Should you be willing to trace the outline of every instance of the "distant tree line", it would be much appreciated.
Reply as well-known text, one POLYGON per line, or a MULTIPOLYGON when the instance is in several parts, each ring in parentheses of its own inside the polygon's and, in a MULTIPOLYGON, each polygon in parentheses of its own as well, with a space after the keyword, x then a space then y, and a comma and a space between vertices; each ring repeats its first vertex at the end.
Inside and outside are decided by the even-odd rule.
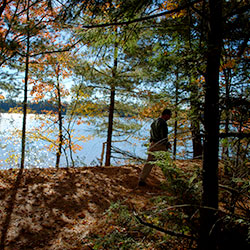
MULTIPOLYGON (((44 100, 36 102, 28 102, 28 106, 29 112, 40 114, 43 114, 49 111, 57 112, 57 108, 54 103, 44 100)), ((6 99, 4 100, 0 100, 0 113, 17 112, 22 112, 23 103, 21 101, 17 101, 12 99, 6 99)), ((64 116, 67 112, 69 110, 73 107, 68 103, 63 103, 62 105, 63 110, 63 114, 64 116)), ((124 110, 118 110, 118 109, 114 112, 121 117, 131 117, 131 115, 126 113, 124 110)), ((90 115, 88 114, 90 113, 95 114, 95 109, 91 110, 91 109, 87 111, 89 112, 84 112, 84 110, 80 111, 82 112, 77 112, 77 115, 86 116, 90 115)), ((107 107, 102 106, 98 109, 104 112, 108 112, 107 107)))
MULTIPOLYGON (((40 101, 38 102, 28 102, 28 109, 33 113, 42 114, 48 111, 56 112, 57 111, 57 107, 52 103, 47 101, 40 101)), ((7 99, 5 100, 1 100, 0 103, 0 112, 3 113, 7 113, 12 111, 12 112, 16 109, 20 109, 20 113, 22 110, 23 105, 21 101, 17 101, 12 99, 7 99)), ((63 103, 62 106, 63 106, 62 110, 63 114, 66 114, 67 108, 67 103, 63 103)))

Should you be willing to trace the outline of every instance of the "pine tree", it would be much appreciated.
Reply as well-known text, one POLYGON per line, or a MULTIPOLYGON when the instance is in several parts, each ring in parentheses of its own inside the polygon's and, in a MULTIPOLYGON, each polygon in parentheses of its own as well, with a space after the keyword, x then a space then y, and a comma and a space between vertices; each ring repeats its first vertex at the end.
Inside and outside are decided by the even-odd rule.
MULTIPOLYGON (((113 133, 117 128, 115 120, 115 116, 118 122, 120 112, 124 116, 127 112, 130 117, 136 115, 136 110, 130 113, 126 110, 124 101, 130 103, 129 96, 133 95, 135 100, 135 94, 137 87, 141 79, 138 70, 136 66, 136 62, 131 60, 126 52, 132 44, 136 43, 139 35, 135 33, 140 30, 136 27, 132 26, 132 30, 130 27, 115 27, 91 30, 80 30, 78 34, 83 42, 83 44, 87 44, 87 50, 86 55, 89 51, 91 54, 91 59, 85 60, 83 53, 83 59, 76 68, 76 73, 82 76, 87 86, 91 88, 98 94, 99 91, 98 102, 103 98, 104 104, 108 100, 108 108, 104 108, 108 114, 106 149, 106 156, 105 165, 108 166, 111 164, 111 153, 113 133), (117 108, 123 104, 123 111, 117 108), (117 107, 116 104, 120 104, 117 107)), ((104 21, 104 17, 102 14, 99 19, 104 21)), ((95 116, 100 115, 100 112, 95 114, 95 116)), ((115 9, 115 5, 110 7, 115 9)), ((107 16, 105 18, 113 18, 107 16)))

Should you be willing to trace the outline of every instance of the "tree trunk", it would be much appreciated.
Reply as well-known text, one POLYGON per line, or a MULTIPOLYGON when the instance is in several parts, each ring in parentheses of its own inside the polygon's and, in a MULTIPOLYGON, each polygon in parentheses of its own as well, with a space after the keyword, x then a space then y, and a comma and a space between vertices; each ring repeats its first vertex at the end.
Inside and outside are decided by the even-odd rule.
POLYGON ((108 128, 107 143, 106 158, 105 162, 105 166, 110 166, 111 160, 111 148, 112 140, 113 122, 114 111, 115 103, 115 89, 116 88, 112 87, 110 95, 109 115, 108 128))
POLYGON ((205 128, 204 152, 203 165, 203 189, 202 200, 201 219, 200 242, 200 249, 212 250, 216 248, 216 211, 218 208, 218 162, 219 140, 219 71, 222 40, 222 4, 221 0, 209 0, 209 12, 208 53, 206 73, 205 94, 204 126, 205 128))
POLYGON ((200 126, 199 121, 195 120, 197 121, 191 121, 191 129, 192 135, 193 153, 193 158, 200 159, 202 158, 202 153, 203 149, 202 144, 200 130, 200 126))
MULTIPOLYGON (((173 154, 173 159, 176 160, 177 146, 177 130, 178 124, 177 120, 175 120, 174 127, 174 139, 173 154)), ((178 112, 176 110, 175 113, 175 119, 177 119, 178 112)))
POLYGON ((2 4, 0 8, 0 17, 2 16, 2 12, 3 14, 5 7, 6 9, 7 4, 7 0, 3 0, 2 4))
MULTIPOLYGON (((27 43, 25 65, 25 72, 24 91, 23 110, 23 116, 22 133, 21 152, 21 163, 20 168, 23 169, 24 169, 25 154, 26 136, 26 132, 27 114, 27 106, 28 92, 28 88, 29 70, 29 62, 30 44, 30 35, 29 26, 28 24, 27 31, 27 43)), ((28 0, 27 15, 27 23, 29 23, 29 2, 28 0)))
MULTIPOLYGON (((110 166, 111 162, 111 153, 112 139, 113 125, 113 121, 115 106, 115 86, 114 82, 116 81, 117 67, 118 61, 117 56, 118 58, 118 44, 119 43, 115 42, 114 47, 114 62, 112 74, 112 78, 113 82, 111 85, 110 99, 109 112, 108 128, 107 141, 107 148, 106 153, 105 166, 110 166)), ((115 31, 116 33, 117 36, 117 27, 115 31)))
POLYGON ((201 158, 203 149, 201 140, 200 127, 199 114, 200 104, 198 100, 197 101, 198 91, 198 86, 196 86, 191 83, 191 78, 190 81, 190 86, 192 86, 191 91, 190 98, 191 112, 192 110, 191 121, 191 128, 192 138, 193 154, 193 158, 201 158))
POLYGON ((56 168, 59 168, 60 163, 60 159, 62 151, 63 140, 62 129, 62 112, 61 95, 60 87, 59 76, 59 71, 60 69, 58 64, 57 66, 57 83, 56 87, 57 91, 57 99, 58 117, 58 127, 59 135, 58 133, 59 142, 57 151, 56 156, 56 168))
POLYGON ((179 90, 179 76, 178 71, 177 69, 176 76, 176 84, 175 88, 176 86, 175 101, 175 115, 174 132, 174 139, 173 154, 174 160, 176 159, 177 147, 177 132, 178 124, 177 120, 178 114, 177 110, 178 108, 178 104, 179 98, 178 94, 179 90))
MULTIPOLYGON (((226 91, 225 102, 225 116, 226 114, 225 123, 225 133, 228 134, 229 132, 229 126, 230 118, 229 105, 230 99, 229 101, 230 95, 230 89, 231 73, 231 69, 227 69, 229 70, 225 70, 224 74, 225 76, 226 91)), ((222 154, 222 158, 227 159, 229 155, 229 151, 228 146, 227 144, 223 149, 222 154)), ((227 167, 225 170, 227 171, 227 167)))
POLYGON ((21 163, 19 171, 15 182, 13 185, 13 187, 10 191, 10 197, 7 202, 6 208, 5 209, 6 215, 2 223, 2 226, 0 242, 0 250, 4 250, 5 248, 5 243, 11 221, 12 214, 15 207, 16 196, 18 191, 19 186, 22 180, 22 177, 24 169, 25 154, 26 132, 26 126, 27 110, 28 84, 29 62, 30 45, 29 14, 29 10, 30 4, 29 0, 27 2, 27 36, 25 66, 25 75, 24 90, 23 111, 22 137, 21 148, 21 163))

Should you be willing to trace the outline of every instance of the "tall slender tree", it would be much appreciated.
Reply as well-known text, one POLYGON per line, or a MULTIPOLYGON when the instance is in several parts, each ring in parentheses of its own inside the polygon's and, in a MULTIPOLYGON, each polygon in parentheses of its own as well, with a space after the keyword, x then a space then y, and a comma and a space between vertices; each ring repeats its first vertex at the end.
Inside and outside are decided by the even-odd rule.
MULTIPOLYGON (((111 154, 112 140, 113 124, 113 120, 115 108, 115 84, 113 83, 111 83, 110 97, 109 112, 108 127, 107 138, 106 157, 105 162, 105 166, 110 166, 111 164, 111 154)), ((117 41, 115 40, 114 44, 114 53, 113 58, 114 62, 112 70, 112 78, 115 79, 116 79, 118 63, 118 46, 117 41)), ((117 39, 117 27, 115 27, 115 39, 116 39, 117 39)))
POLYGON ((65 51, 69 50, 72 46, 68 40, 60 40, 59 36, 60 32, 60 24, 56 21, 56 17, 58 9, 54 9, 50 8, 50 1, 42 0, 14 0, 8 2, 3 12, 3 21, 1 20, 0 25, 3 25, 1 32, 2 43, 0 45, 2 46, 0 51, 2 60, 1 63, 6 63, 9 69, 25 73, 24 86, 24 95, 23 110, 24 114, 22 138, 21 166, 24 166, 26 135, 26 123, 28 92, 28 87, 30 79, 30 65, 35 63, 43 58, 46 53, 51 53, 65 51), (15 56, 15 60, 9 60, 15 56), (59 45, 56 47, 53 45, 55 44, 59 45))
MULTIPOLYGON (((92 63, 83 58, 83 62, 76 69, 76 73, 81 75, 89 87, 95 86, 97 92, 101 89, 105 90, 101 94, 101 96, 99 91, 99 101, 108 94, 108 98, 109 102, 108 107, 107 138, 106 143, 106 154, 105 165, 108 166, 111 164, 111 153, 113 132, 117 129, 117 122, 114 122, 115 117, 120 115, 118 114, 126 110, 119 111, 116 107, 116 104, 120 103, 121 105, 126 96, 123 95, 131 96, 136 91, 136 86, 140 81, 140 76, 136 66, 137 62, 130 59, 129 53, 125 52, 129 50, 130 44, 136 43, 136 39, 138 39, 138 29, 134 24, 130 27, 116 27, 116 26, 109 28, 84 31, 80 30, 78 35, 85 44, 88 44, 88 50, 92 49, 92 63)), ((104 18, 108 19, 112 19, 112 16, 109 11, 109 8, 116 10, 116 4, 114 3, 104 11, 105 17, 101 15, 97 18, 104 20, 104 18)))
POLYGON ((203 189, 202 204, 204 208, 201 211, 201 238, 200 245, 201 249, 216 249, 216 220, 217 222, 216 212, 218 208, 218 163, 219 141, 219 76, 220 62, 222 43, 222 1, 218 0, 219 1, 209 0, 209 9, 208 22, 209 20, 208 41, 207 49, 208 47, 206 72, 205 95, 204 125, 205 127, 204 153, 203 164, 203 189))
POLYGON ((27 0, 25 8, 27 9, 26 14, 26 25, 27 31, 26 29, 27 35, 27 40, 25 58, 25 71, 24 90, 23 110, 23 119, 22 134, 21 153, 21 164, 20 168, 23 169, 24 169, 25 154, 26 134, 27 113, 27 109, 28 89, 29 74, 30 46, 30 40, 31 36, 30 29, 31 29, 30 24, 30 2, 31 1, 27 0))

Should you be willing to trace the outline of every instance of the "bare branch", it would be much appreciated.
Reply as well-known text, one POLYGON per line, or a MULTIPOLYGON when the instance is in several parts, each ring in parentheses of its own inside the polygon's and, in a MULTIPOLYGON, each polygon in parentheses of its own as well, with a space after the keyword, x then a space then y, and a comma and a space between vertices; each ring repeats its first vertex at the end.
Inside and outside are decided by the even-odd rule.
POLYGON ((235 133, 231 132, 233 133, 220 133, 219 136, 221 138, 236 137, 240 139, 245 138, 250 138, 250 133, 235 133))
POLYGON ((30 57, 34 57, 40 55, 49 54, 58 53, 70 51, 72 49, 80 42, 81 42, 82 39, 79 40, 73 44, 69 46, 64 49, 53 50, 51 51, 46 51, 35 54, 30 55, 30 57))
POLYGON ((7 0, 3 0, 2 4, 0 8, 0 18, 4 10, 7 5, 7 0))

